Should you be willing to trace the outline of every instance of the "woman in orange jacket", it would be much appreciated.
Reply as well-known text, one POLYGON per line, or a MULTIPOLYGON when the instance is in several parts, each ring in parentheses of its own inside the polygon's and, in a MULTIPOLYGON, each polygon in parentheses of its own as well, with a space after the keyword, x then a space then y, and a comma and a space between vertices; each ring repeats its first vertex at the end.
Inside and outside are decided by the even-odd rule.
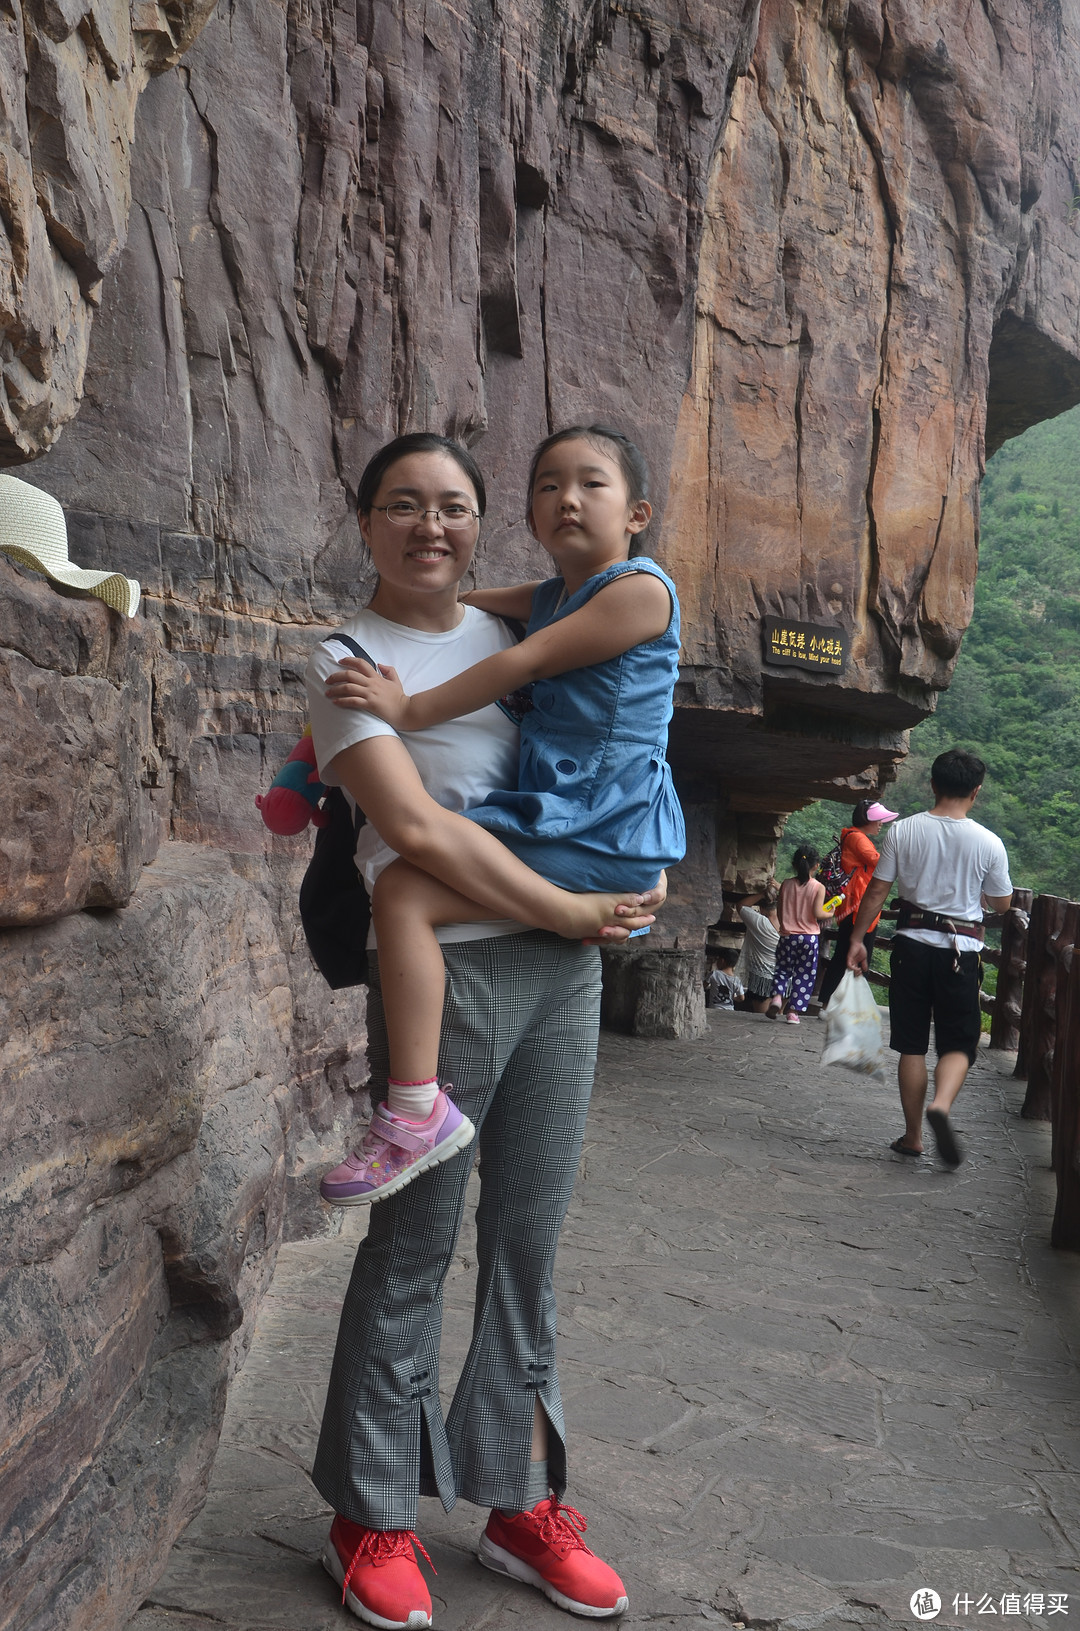
MULTIPOLYGON (((879 858, 879 852, 872 841, 886 823, 896 818, 898 812, 892 812, 874 798, 864 798, 853 808, 851 825, 843 829, 841 835, 841 867, 852 875, 845 889, 843 901, 836 911, 838 930, 836 945, 818 997, 822 1007, 831 999, 846 969, 846 959, 856 913, 879 858)), ((872 955, 873 942, 880 917, 879 913, 866 935, 868 958, 872 955)))

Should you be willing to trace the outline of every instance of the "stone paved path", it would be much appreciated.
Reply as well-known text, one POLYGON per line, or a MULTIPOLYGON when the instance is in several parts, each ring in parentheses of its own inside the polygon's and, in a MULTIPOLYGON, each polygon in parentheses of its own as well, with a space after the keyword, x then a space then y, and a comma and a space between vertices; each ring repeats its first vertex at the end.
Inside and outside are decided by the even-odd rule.
MULTIPOLYGON (((886 1145, 901 1129, 894 1089, 819 1067, 822 1028, 714 1012, 707 1040, 690 1045, 606 1037, 582 1173, 559 1259, 561 1374, 571 1435, 572 1501, 589 1515, 589 1540, 624 1573, 631 1599, 623 1630, 683 1631, 699 1622, 801 1631, 917 1624, 908 1604, 917 1587, 934 1587, 945 1602, 936 1624, 1010 1627, 1079 1625, 1080 1259, 1049 1250, 1048 1130, 1018 1120, 1021 1094, 1002 1057, 982 1054, 955 1116, 970 1155, 958 1173, 889 1155, 886 1145)), ((286 1246, 248 1363, 233 1389, 209 1500, 129 1631, 334 1631, 353 1624, 316 1561, 328 1514, 307 1480, 336 1320, 358 1226, 351 1238, 286 1246)), ((424 1501, 419 1528, 440 1573, 433 1583, 436 1631, 566 1631, 575 1622, 534 1592, 487 1573, 472 1558, 483 1514, 424 1501)), ((469 1323, 472 1248, 467 1231, 448 1288, 444 1381, 456 1374, 469 1323)))

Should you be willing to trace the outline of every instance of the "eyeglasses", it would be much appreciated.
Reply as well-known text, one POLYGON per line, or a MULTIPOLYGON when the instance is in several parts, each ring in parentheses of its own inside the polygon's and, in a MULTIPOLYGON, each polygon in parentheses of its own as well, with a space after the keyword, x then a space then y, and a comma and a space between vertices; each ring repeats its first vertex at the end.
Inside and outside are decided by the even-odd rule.
POLYGON ((480 518, 478 512, 465 505, 453 503, 436 509, 423 509, 410 501, 397 501, 385 506, 372 506, 386 515, 388 520, 396 525, 406 527, 415 525, 429 515, 433 515, 438 523, 445 529, 451 530, 465 527, 480 518))

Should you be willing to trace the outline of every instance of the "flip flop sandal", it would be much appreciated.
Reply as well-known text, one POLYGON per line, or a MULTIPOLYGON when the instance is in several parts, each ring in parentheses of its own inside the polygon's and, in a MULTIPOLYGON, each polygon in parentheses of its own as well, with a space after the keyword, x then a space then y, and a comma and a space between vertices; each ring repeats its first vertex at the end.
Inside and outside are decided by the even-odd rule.
POLYGON ((954 1168, 960 1165, 963 1158, 960 1146, 951 1127, 947 1113, 928 1109, 926 1116, 935 1140, 939 1156, 946 1165, 954 1168))
POLYGON ((890 1144, 890 1149, 894 1152, 900 1155, 913 1158, 919 1158, 925 1153, 921 1150, 916 1150, 906 1145, 901 1137, 890 1144))

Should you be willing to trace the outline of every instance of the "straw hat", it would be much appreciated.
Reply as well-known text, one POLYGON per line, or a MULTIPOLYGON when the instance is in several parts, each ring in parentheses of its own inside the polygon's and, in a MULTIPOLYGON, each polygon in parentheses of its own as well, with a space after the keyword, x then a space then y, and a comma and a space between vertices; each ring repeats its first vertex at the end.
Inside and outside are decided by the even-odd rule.
POLYGON ((17 561, 42 573, 63 592, 99 598, 112 608, 131 617, 135 616, 140 600, 140 583, 117 573, 79 568, 69 561, 65 516, 61 505, 52 495, 11 475, 0 474, 0 549, 17 561))

